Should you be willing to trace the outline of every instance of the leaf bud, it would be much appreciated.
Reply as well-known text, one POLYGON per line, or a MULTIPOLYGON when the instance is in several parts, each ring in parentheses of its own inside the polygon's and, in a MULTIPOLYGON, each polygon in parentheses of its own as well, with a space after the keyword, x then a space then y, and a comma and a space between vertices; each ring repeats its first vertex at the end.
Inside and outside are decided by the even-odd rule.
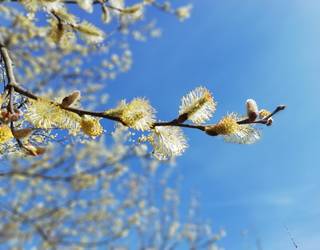
POLYGON ((73 92, 69 95, 65 97, 64 98, 62 101, 61 106, 65 108, 70 106, 74 103, 79 99, 81 95, 80 91, 75 91, 73 92))
POLYGON ((259 115, 259 112, 258 107, 256 101, 252 99, 248 99, 246 102, 247 115, 249 120, 250 121, 252 122, 256 120, 259 115))

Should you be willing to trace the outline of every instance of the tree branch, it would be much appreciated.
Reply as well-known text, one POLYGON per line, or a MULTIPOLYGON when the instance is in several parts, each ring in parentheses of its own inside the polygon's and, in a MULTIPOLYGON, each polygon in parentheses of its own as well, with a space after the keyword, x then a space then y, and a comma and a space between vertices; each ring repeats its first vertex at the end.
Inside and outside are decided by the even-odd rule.
MULTIPOLYGON (((30 99, 37 100, 41 98, 33 93, 24 89, 17 85, 14 74, 13 69, 13 64, 10 57, 7 49, 1 44, 1 54, 3 58, 8 79, 7 87, 9 90, 10 99, 8 108, 12 114, 14 111, 13 104, 12 100, 14 91, 30 99)), ((120 117, 107 114, 103 111, 101 112, 86 110, 64 106, 59 103, 51 102, 54 104, 67 111, 72 112, 81 116, 86 115, 103 118, 117 122, 118 122, 125 126, 128 126, 120 117)), ((196 129, 204 131, 207 126, 214 126, 212 125, 202 125, 186 124, 184 123, 185 119, 181 120, 180 117, 185 115, 180 115, 179 117, 171 121, 167 122, 157 122, 152 125, 151 128, 154 128, 158 126, 172 126, 185 128, 196 129)), ((269 120, 272 116, 285 109, 285 105, 280 105, 269 115, 261 119, 253 121, 247 118, 243 120, 236 122, 240 125, 251 124, 263 124, 267 125, 269 120)), ((19 145, 23 146, 21 142, 18 140, 19 145)), ((11 125, 12 130, 14 129, 12 123, 11 125)))
MULTIPOLYGON (((104 112, 91 111, 69 107, 64 107, 61 105, 57 103, 54 104, 61 106, 59 107, 63 109, 77 114, 80 116, 87 115, 103 118, 115 121, 127 126, 126 123, 116 116, 109 115, 104 112)), ((181 123, 180 124, 179 119, 175 119, 169 122, 157 122, 152 125, 153 128, 159 126, 173 126, 193 129, 197 129, 203 131, 204 131, 206 126, 209 126, 207 125, 197 125, 181 123)), ((238 122, 239 125, 252 124, 266 124, 268 119, 270 118, 279 112, 285 109, 285 105, 279 105, 271 114, 264 118, 259 120, 253 121, 246 119, 239 121, 238 122)), ((36 95, 16 85, 13 85, 14 90, 18 93, 32 99, 36 100, 40 98, 36 95)))
MULTIPOLYGON (((42 239, 46 242, 54 249, 56 249, 55 242, 53 242, 42 227, 36 223, 31 223, 42 239)), ((30 218, 25 214, 19 212, 17 209, 13 208, 9 208, 4 204, 0 203, 2 209, 8 212, 21 219, 25 222, 30 222, 30 218)))
MULTIPOLYGON (((119 8, 111 5, 109 4, 105 4, 109 1, 107 0, 96 0, 91 4, 95 5, 99 4, 103 4, 107 7, 114 10, 121 12, 124 12, 124 9, 119 8)), ((69 4, 73 5, 74 4, 78 4, 78 1, 72 0, 63 0, 65 1, 60 1, 65 4, 69 4)), ((8 0, 8 2, 19 2, 19 0, 8 0)), ((0 3, 3 2, 7 1, 5 0, 0 0, 0 3)))

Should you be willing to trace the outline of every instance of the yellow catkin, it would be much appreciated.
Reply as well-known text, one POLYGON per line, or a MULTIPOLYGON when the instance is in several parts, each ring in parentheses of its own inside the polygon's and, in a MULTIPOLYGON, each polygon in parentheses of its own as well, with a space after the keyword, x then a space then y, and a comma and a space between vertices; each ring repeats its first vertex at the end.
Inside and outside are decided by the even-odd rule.
POLYGON ((13 138, 13 136, 10 128, 6 125, 0 125, 0 143, 5 143, 13 138))
POLYGON ((223 118, 218 122, 218 123, 212 126, 209 126, 205 128, 206 133, 210 135, 228 135, 236 133, 239 130, 240 126, 237 122, 235 118, 231 116, 227 116, 223 118))
POLYGON ((195 103, 192 107, 188 113, 189 116, 193 115, 195 113, 206 104, 209 102, 212 102, 213 100, 211 95, 210 92, 205 92, 202 98, 201 98, 196 102, 195 103))
POLYGON ((259 112, 259 117, 262 118, 269 116, 271 113, 270 111, 263 109, 262 108, 259 112))
POLYGON ((81 128, 84 134, 95 137, 101 135, 103 132, 103 128, 98 120, 93 118, 82 118, 81 123, 80 121, 81 127, 81 128))
POLYGON ((184 120, 188 119, 197 124, 200 124, 210 119, 216 108, 216 103, 213 98, 211 93, 204 87, 200 86, 190 92, 182 98, 180 107, 179 108, 179 121, 183 122, 184 120))

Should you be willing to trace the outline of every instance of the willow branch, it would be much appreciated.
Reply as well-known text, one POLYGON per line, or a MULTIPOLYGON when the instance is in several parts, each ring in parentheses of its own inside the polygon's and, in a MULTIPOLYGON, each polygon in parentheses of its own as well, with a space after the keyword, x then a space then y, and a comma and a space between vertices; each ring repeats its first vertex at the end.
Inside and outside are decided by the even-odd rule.
MULTIPOLYGON (((125 122, 120 118, 116 116, 109 115, 104 112, 101 112, 85 110, 76 108, 68 107, 64 107, 56 102, 57 106, 58 105, 63 109, 77 114, 81 116, 86 115, 103 118, 121 123, 125 126, 127 126, 125 122)), ((152 125, 152 127, 163 126, 173 126, 185 128, 196 129, 203 131, 204 131, 206 126, 209 126, 207 125, 197 125, 181 123, 180 124, 179 119, 175 119, 169 122, 157 122, 152 125)), ((251 121, 247 119, 242 120, 237 122, 239 125, 252 124, 266 124, 268 119, 270 118, 279 112, 285 109, 285 105, 280 105, 276 107, 276 108, 271 114, 264 118, 255 121, 251 121)), ((38 100, 40 97, 16 85, 13 85, 13 87, 16 92, 21 94, 31 99, 38 100)))
POLYGON ((0 51, 2 59, 3 59, 5 71, 6 71, 6 74, 8 81, 7 87, 9 91, 9 98, 8 111, 12 114, 14 113, 13 100, 13 96, 14 88, 11 86, 16 85, 16 81, 13 69, 13 63, 11 59, 8 51, 6 47, 2 45, 0 45, 0 51))
MULTIPOLYGON (((54 104, 61 106, 60 107, 60 108, 77 114, 80 116, 87 115, 103 118, 111 120, 122 123, 123 125, 127 125, 118 117, 109 115, 104 112, 91 111, 87 110, 80 109, 69 107, 65 107, 57 103, 54 104)), ((40 97, 24 89, 19 86, 15 85, 12 86, 16 92, 22 95, 31 99, 36 100, 40 99, 40 97)))
MULTIPOLYGON (((121 123, 125 126, 127 126, 125 122, 120 118, 116 116, 109 115, 104 112, 91 111, 75 108, 69 107, 65 107, 57 103, 56 104, 58 105, 63 109, 77 114, 81 116, 86 115, 103 118, 121 123)), ((176 126, 188 128, 192 128, 197 129, 204 130, 204 126, 199 125, 195 125, 183 124, 176 122, 176 120, 174 120, 170 122, 159 122, 154 124, 153 127, 160 126, 176 126)), ((34 100, 38 100, 40 97, 16 85, 13 85, 14 90, 18 93, 29 98, 34 100)))
MULTIPOLYGON (((65 1, 60 1, 66 4, 77 4, 77 1, 71 0, 63 0, 65 1)), ((19 2, 19 0, 0 0, 0 2, 19 2)), ((93 1, 93 4, 97 4, 101 3, 101 0, 97 0, 93 1)), ((106 2, 106 0, 104 0, 102 1, 106 2)))
POLYGON ((253 121, 247 118, 237 122, 239 125, 248 124, 267 124, 269 119, 279 112, 285 109, 287 107, 284 105, 280 105, 278 106, 277 106, 273 112, 272 112, 267 116, 261 119, 253 121))
MULTIPOLYGON (((38 233, 42 239, 46 242, 54 249, 56 249, 55 242, 52 241, 45 231, 39 224, 35 223, 31 223, 34 228, 38 233)), ((0 203, 2 209, 12 214, 22 220, 22 222, 30 222, 30 219, 26 214, 20 213, 17 209, 13 208, 9 208, 4 204, 0 203)))
MULTIPOLYGON (((10 99, 8 107, 11 113, 14 113, 13 103, 12 100, 14 91, 22 95, 31 99, 36 100, 40 99, 40 97, 29 91, 17 85, 13 70, 13 64, 9 55, 8 51, 5 47, 1 45, 1 54, 3 58, 8 79, 8 83, 7 87, 9 90, 10 99)), ((120 117, 107 114, 104 112, 100 112, 81 109, 69 107, 64 106, 59 103, 52 102, 53 104, 58 105, 61 109, 78 114, 80 116, 88 115, 90 116, 103 118, 121 123, 125 126, 127 125, 120 117)), ((186 124, 180 121, 179 116, 178 118, 168 122, 158 122, 154 123, 151 127, 153 128, 159 126, 173 126, 185 128, 196 129, 203 131, 205 131, 205 128, 211 125, 202 125, 186 124)), ((270 118, 277 113, 285 109, 285 105, 280 105, 268 116, 258 120, 253 121, 249 119, 246 119, 238 121, 238 125, 251 124, 267 124, 269 118, 270 118)), ((18 142, 21 147, 21 142, 18 141, 18 142)), ((13 124, 11 127, 13 128, 13 124)))
MULTIPOLYGON (((0 51, 1 57, 4 63, 4 67, 6 72, 6 76, 8 80, 8 83, 6 87, 8 89, 9 95, 9 101, 8 106, 7 108, 9 113, 12 115, 15 113, 14 110, 13 98, 14 92, 14 86, 17 84, 13 69, 13 63, 7 49, 4 45, 0 44, 0 51)), ((28 151, 30 150, 25 147, 24 147, 22 142, 18 139, 16 138, 17 144, 18 142, 19 147, 24 148, 28 151)), ((13 121, 11 121, 10 124, 10 128, 12 132, 13 135, 15 131, 15 130, 13 121)))
POLYGON ((9 82, 8 84, 16 84, 16 81, 13 69, 13 64, 11 58, 7 49, 4 45, 0 44, 0 47, 1 55, 5 65, 5 69, 7 77, 9 82))
MULTIPOLYGON (((95 5, 99 4, 103 4, 107 7, 114 10, 121 12, 125 12, 124 9, 119 8, 111 5, 109 4, 105 4, 109 1, 107 0, 96 0, 91 4, 95 5)), ((78 1, 70 0, 69 0, 60 1, 63 3, 66 4, 71 4, 71 5, 75 4, 79 4, 78 1)), ((19 0, 8 0, 8 2, 19 2, 19 0)), ((0 0, 0 4, 2 2, 6 2, 6 0, 0 0)))
POLYGON ((152 127, 163 126, 174 126, 186 128, 197 129, 203 131, 204 131, 206 126, 202 125, 197 125, 189 124, 179 123, 178 119, 175 119, 169 122, 158 122, 154 123, 152 127))

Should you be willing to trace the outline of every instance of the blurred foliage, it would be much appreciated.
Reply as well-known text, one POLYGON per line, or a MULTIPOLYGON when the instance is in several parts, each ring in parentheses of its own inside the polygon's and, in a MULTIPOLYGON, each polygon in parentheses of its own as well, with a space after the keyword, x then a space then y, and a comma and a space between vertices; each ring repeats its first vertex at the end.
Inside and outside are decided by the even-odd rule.
MULTIPOLYGON (((104 131, 99 118, 78 112, 84 109, 93 110, 108 103, 107 84, 121 73, 130 69, 133 60, 130 48, 131 37, 139 41, 144 41, 149 37, 158 37, 161 33, 154 19, 156 11, 169 13, 182 21, 190 16, 191 5, 173 7, 170 1, 160 2, 148 0, 128 4, 122 0, 81 0, 77 1, 43 0, 21 0, 17 1, 0 1, 1 81, 3 85, 1 99, 0 150, 1 154, 0 185, 0 248, 5 249, 174 249, 185 247, 192 249, 221 249, 215 244, 225 235, 225 231, 215 232, 207 221, 203 221, 198 217, 196 199, 192 198, 189 206, 181 205, 178 183, 171 157, 180 154, 185 146, 175 147, 170 145, 158 147, 157 157, 165 160, 163 167, 150 153, 143 139, 137 142, 135 135, 128 127, 140 130, 150 129, 155 121, 153 117, 154 112, 147 100, 137 98, 131 102, 121 102, 118 107, 107 111, 104 115, 116 114, 128 123, 120 122, 110 131, 104 131), (153 9, 152 15, 148 17, 148 9, 153 9), (101 22, 97 22, 96 14, 101 16, 101 22)), ((157 127, 152 136, 163 144, 161 130, 170 135, 178 132, 168 132, 166 127, 157 127)), ((199 121, 204 117, 195 116, 199 121)), ((204 118, 211 116, 206 113, 204 118)))

